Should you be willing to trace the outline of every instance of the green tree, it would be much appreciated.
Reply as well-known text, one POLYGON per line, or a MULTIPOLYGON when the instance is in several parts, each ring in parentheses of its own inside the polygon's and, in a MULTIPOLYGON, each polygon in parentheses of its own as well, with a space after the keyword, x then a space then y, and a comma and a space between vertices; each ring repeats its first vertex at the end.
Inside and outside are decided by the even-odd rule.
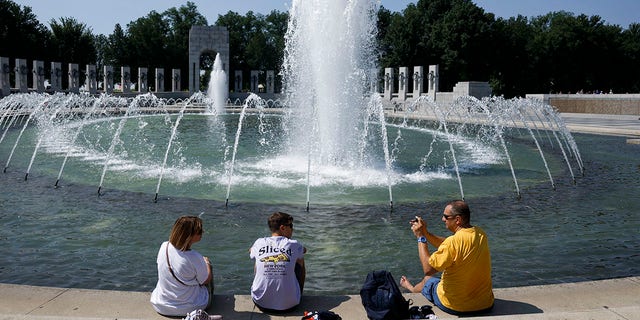
POLYGON ((624 55, 622 68, 614 70, 618 73, 614 77, 618 80, 614 90, 618 93, 640 92, 640 79, 638 76, 640 73, 640 23, 635 23, 630 25, 628 29, 622 32, 621 37, 621 49, 624 55))
POLYGON ((49 53, 49 40, 51 36, 49 29, 44 25, 38 21, 36 16, 28 6, 21 7, 13 1, 7 0, 0 0, 0 41, 3 45, 0 46, 0 56, 6 57, 27 59, 34 60, 50 60, 51 56, 49 53))
POLYGON ((151 11, 148 15, 131 22, 127 25, 128 35, 128 42, 133 45, 128 48, 133 54, 128 64, 140 67, 162 66, 167 64, 166 54, 168 46, 169 25, 162 15, 155 11, 151 11))
POLYGON ((620 27, 607 25, 597 16, 588 17, 584 15, 575 16, 571 13, 560 11, 537 17, 532 20, 532 24, 535 31, 530 48, 537 60, 534 62, 541 87, 535 89, 545 92, 573 92, 603 90, 613 90, 613 78, 620 67, 617 62, 622 61, 624 55, 620 51, 621 44, 620 27))
MULTIPOLYGON (((216 25, 226 27, 229 32, 230 46, 230 70, 242 70, 244 74, 248 74, 252 70, 278 70, 281 68, 282 58, 284 51, 284 35, 286 30, 288 15, 284 13, 273 11, 267 16, 261 15, 255 15, 251 10, 244 17, 230 10, 227 14, 219 16, 216 25)), ((248 85, 249 81, 248 77, 244 77, 245 85, 248 85)))
POLYGON ((91 30, 83 23, 78 22, 75 18, 65 18, 63 17, 58 20, 54 19, 50 20, 50 25, 52 32, 52 46, 54 50, 54 55, 52 58, 56 61, 71 63, 77 63, 81 65, 96 64, 97 57, 96 50, 94 43, 94 37, 91 30))
POLYGON ((535 59, 533 54, 530 49, 530 39, 533 38, 533 30, 527 18, 520 15, 519 16, 510 18, 507 20, 499 19, 494 23, 491 43, 494 56, 492 60, 491 67, 488 80, 492 88, 494 95, 503 95, 507 97, 524 96, 527 92, 524 88, 533 88, 537 86, 538 80, 536 76, 536 69, 534 66, 535 59))
MULTIPOLYGON (((178 8, 170 8, 162 14, 169 28, 169 34, 167 38, 168 43, 165 54, 168 61, 164 68, 177 68, 183 70, 189 70, 188 60, 189 40, 189 32, 192 26, 204 26, 208 25, 206 18, 198 12, 197 6, 189 0, 186 4, 178 8)), ((188 87, 188 77, 181 78, 182 87, 188 87)), ((166 81, 165 86, 167 87, 171 81, 170 77, 165 77, 166 81)), ((167 69, 164 74, 168 74, 169 70, 167 69)))
POLYGON ((119 66, 128 65, 133 59, 129 56, 133 53, 129 48, 130 46, 129 39, 125 32, 122 28, 120 24, 116 24, 113 33, 106 38, 106 43, 100 46, 101 57, 104 65, 119 66))
POLYGON ((380 55, 380 63, 382 67, 389 67, 414 65, 411 60, 414 60, 419 43, 419 35, 415 31, 419 30, 422 31, 420 17, 416 15, 417 11, 415 5, 409 5, 404 11, 404 16, 397 12, 391 13, 382 7, 378 14, 379 21, 378 22, 379 32, 378 34, 380 55))

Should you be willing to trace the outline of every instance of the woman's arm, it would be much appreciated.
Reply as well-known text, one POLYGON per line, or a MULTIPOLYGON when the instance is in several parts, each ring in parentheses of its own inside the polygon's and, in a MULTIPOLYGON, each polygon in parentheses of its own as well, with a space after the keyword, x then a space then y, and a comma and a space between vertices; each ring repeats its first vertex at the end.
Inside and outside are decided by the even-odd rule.
POLYGON ((203 284, 201 285, 204 285, 210 283, 213 277, 213 273, 212 268, 210 261, 208 257, 203 257, 204 260, 207 265, 208 274, 207 278, 203 284))

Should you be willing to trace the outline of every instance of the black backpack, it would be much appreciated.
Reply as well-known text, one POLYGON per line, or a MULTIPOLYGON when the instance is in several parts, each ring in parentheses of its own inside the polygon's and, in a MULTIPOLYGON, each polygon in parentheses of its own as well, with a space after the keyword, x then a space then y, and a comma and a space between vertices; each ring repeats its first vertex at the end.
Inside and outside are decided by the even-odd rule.
POLYGON ((363 305, 370 320, 396 320, 409 318, 409 308, 410 302, 404 298, 397 284, 393 278, 390 272, 383 270, 378 271, 373 271, 368 274, 360 293, 363 305))

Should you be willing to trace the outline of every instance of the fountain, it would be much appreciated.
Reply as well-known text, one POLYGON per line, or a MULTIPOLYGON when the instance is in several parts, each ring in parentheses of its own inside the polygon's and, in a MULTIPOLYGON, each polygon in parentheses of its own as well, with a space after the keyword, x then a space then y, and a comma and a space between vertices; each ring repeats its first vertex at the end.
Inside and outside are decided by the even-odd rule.
POLYGON ((212 101, 210 110, 207 111, 211 112, 215 112, 219 114, 224 112, 224 107, 228 98, 228 89, 227 76, 222 65, 222 63, 219 52, 215 58, 212 70, 210 76, 210 80, 208 86, 207 95, 212 101))
POLYGON ((151 291, 156 279, 154 263, 159 244, 165 240, 177 215, 200 214, 207 230, 196 249, 213 260, 217 293, 248 294, 253 267, 246 251, 254 239, 267 233, 265 218, 274 210, 288 211, 296 218, 296 236, 308 249, 306 294, 354 294, 371 269, 387 269, 396 274, 421 275, 407 221, 416 214, 423 215, 435 234, 447 234, 439 218, 444 203, 453 198, 466 198, 473 210, 473 223, 482 226, 490 236, 496 287, 589 280, 638 274, 637 237, 638 215, 619 213, 640 211, 638 171, 627 163, 640 156, 640 150, 613 137, 571 134, 553 108, 536 100, 491 98, 464 98, 445 105, 426 98, 415 99, 403 113, 386 110, 380 96, 371 92, 376 3, 365 0, 292 1, 283 76, 285 98, 280 113, 267 112, 263 101, 253 94, 242 106, 240 113, 217 111, 209 106, 213 97, 197 93, 185 100, 161 99, 149 93, 128 99, 109 95, 61 94, 14 94, 0 100, 0 156, 7 160, 0 182, 0 266, 0 282, 71 287, 151 291), (630 230, 622 237, 619 231, 624 225, 630 230))

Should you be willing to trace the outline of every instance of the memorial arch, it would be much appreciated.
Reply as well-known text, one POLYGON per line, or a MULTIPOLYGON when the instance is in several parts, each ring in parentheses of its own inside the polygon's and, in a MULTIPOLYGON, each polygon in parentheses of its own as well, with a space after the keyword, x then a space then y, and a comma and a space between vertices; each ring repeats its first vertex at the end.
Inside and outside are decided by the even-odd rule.
POLYGON ((189 33, 189 90, 192 94, 200 89, 200 57, 204 53, 216 52, 220 54, 220 58, 222 62, 224 70, 228 79, 229 71, 229 59, 230 55, 229 48, 229 34, 226 27, 214 26, 192 26, 189 33))

